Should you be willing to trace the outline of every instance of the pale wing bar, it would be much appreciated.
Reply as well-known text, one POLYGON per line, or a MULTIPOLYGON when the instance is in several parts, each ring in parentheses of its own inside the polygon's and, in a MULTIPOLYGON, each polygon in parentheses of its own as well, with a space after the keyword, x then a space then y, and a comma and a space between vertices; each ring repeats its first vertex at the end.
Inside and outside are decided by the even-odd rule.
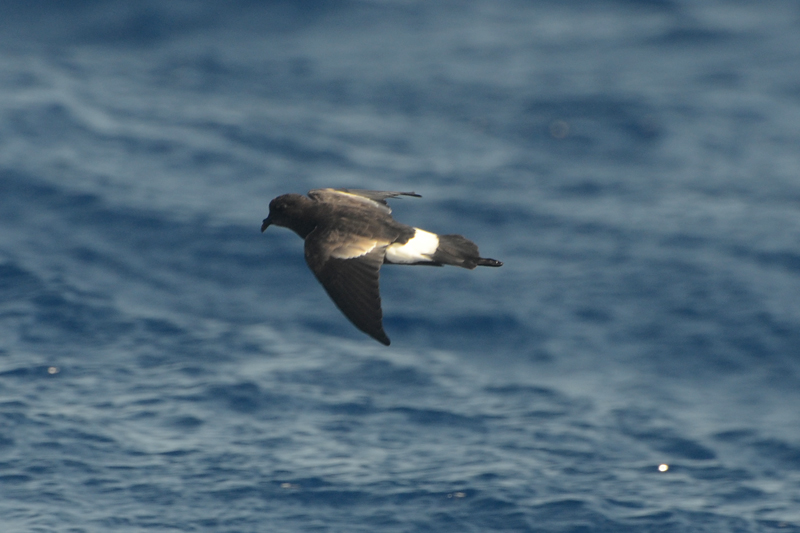
POLYGON ((421 197, 421 195, 411 192, 385 191, 379 191, 360 189, 340 189, 327 188, 323 189, 316 189, 309 191, 308 196, 316 200, 325 202, 326 197, 348 197, 361 202, 366 202, 376 207, 388 214, 392 211, 385 200, 388 198, 393 198, 401 196, 421 197))

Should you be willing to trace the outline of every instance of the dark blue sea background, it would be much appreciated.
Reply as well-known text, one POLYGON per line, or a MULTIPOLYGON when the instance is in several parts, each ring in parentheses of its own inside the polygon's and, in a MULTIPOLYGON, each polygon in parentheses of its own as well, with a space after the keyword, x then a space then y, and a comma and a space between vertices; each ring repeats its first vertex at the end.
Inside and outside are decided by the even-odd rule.
POLYGON ((478 0, 248 1, 37 1, 0 3, 0 532, 35 532, 800 532, 800 4, 794 0, 646 0, 546 1, 478 0), (437 233, 461 233, 479 243, 482 254, 506 262, 500 270, 385 266, 381 279, 386 331, 394 342, 386 348, 355 329, 337 310, 304 263, 301 239, 281 227, 258 232, 271 198, 322 186, 415 191, 424 197, 392 200, 396 219, 437 233))

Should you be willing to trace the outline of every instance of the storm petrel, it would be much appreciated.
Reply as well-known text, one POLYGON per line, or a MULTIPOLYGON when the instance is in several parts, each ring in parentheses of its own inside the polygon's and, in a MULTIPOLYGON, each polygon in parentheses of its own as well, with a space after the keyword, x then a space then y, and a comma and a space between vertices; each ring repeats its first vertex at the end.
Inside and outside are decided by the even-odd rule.
POLYGON ((421 197, 413 192, 399 192, 327 188, 311 190, 306 197, 299 194, 286 194, 273 199, 269 205, 269 214, 261 226, 262 233, 270 225, 282 226, 292 230, 305 240, 305 258, 308 265, 342 313, 359 329, 385 345, 390 345, 390 340, 382 327, 382 313, 379 289, 379 272, 382 264, 430 265, 435 266, 452 265, 470 269, 480 266, 500 267, 503 263, 498 260, 480 257, 477 245, 460 235, 439 235, 399 223, 392 218, 386 199, 401 196, 421 197))

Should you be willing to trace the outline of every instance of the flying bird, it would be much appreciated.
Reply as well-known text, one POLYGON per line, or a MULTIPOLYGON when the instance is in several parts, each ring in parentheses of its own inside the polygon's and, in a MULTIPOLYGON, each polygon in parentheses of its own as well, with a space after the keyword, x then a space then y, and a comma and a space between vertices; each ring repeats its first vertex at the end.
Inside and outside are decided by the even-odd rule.
POLYGON ((379 274, 382 264, 429 265, 436 266, 451 265, 474 270, 476 266, 500 267, 503 263, 494 259, 480 257, 477 245, 461 235, 439 235, 400 223, 393 219, 386 199, 401 196, 421 197, 413 192, 399 192, 327 188, 311 190, 306 197, 299 194, 284 194, 270 201, 268 217, 263 220, 261 232, 271 225, 289 228, 305 240, 305 261, 333 301, 345 316, 359 329, 385 345, 390 345, 390 340, 383 329, 381 302, 379 287, 379 274))

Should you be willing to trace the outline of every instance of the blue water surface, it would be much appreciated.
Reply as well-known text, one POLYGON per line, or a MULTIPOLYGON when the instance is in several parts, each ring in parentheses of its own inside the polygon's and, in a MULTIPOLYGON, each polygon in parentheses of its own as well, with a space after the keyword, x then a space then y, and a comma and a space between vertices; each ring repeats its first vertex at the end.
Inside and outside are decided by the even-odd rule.
POLYGON ((0 532, 73 532, 800 532, 800 4, 790 0, 406 1, 118 1, 4 2, 0 8, 0 532), (386 330, 394 343, 386 348, 349 325, 304 265, 302 242, 288 230, 258 230, 273 196, 327 186, 416 191, 424 198, 392 201, 397 220, 440 233, 462 233, 506 265, 500 269, 384 267, 381 278, 386 330))

